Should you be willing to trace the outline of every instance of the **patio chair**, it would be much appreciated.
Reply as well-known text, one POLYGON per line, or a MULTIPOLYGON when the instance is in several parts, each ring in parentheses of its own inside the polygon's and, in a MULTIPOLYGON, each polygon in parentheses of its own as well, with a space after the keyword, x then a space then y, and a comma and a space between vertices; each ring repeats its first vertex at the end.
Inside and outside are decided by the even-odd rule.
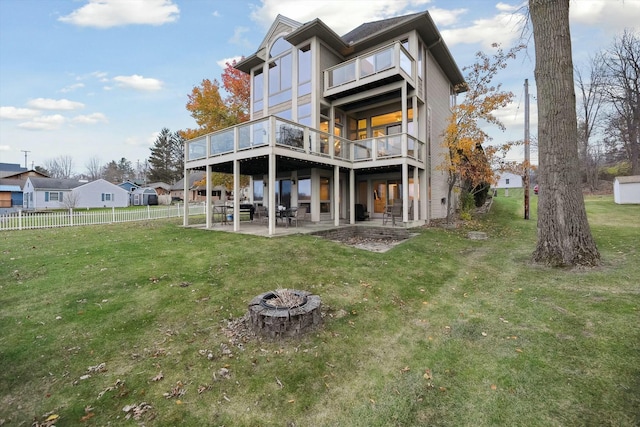
POLYGON ((399 204, 394 204, 391 209, 391 213, 392 225, 395 226, 396 224, 396 219, 399 219, 401 223, 402 222, 403 212, 403 207, 401 203, 397 203, 399 204))
POLYGON ((392 205, 387 205, 384 210, 383 213, 383 225, 386 225, 386 222, 389 222, 387 221, 392 220, 392 205))
POLYGON ((256 206, 254 214, 254 218, 259 220, 262 221, 267 221, 268 219, 268 210, 266 206, 256 206))
POLYGON ((298 226, 298 222, 300 222, 305 221, 307 208, 305 207, 298 207, 300 208, 291 209, 291 213, 289 217, 289 222, 295 222, 296 227, 298 226))

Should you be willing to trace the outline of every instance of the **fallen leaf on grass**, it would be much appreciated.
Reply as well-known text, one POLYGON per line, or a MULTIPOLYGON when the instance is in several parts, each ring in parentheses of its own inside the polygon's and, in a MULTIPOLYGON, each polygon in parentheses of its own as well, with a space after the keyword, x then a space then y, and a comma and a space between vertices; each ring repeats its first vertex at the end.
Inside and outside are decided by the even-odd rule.
POLYGON ((80 421, 83 422, 87 421, 96 415, 92 412, 89 412, 84 416, 80 418, 80 421))
POLYGON ((524 351, 522 349, 518 348, 516 348, 515 351, 519 353, 521 353, 524 351))
POLYGON ((100 398, 107 392, 123 388, 124 386, 124 381, 117 379, 113 386, 108 387, 104 390, 102 391, 98 394, 98 398, 100 398))
POLYGON ((428 368, 427 367, 423 376, 426 380, 431 380, 433 378, 432 375, 431 370, 428 368))
POLYGON ((91 366, 87 368, 87 371, 90 373, 97 373, 104 372, 107 370, 106 367, 106 363, 104 362, 101 363, 95 366, 91 366))
POLYGON ((411 369, 407 366, 401 369, 402 374, 403 373, 409 372, 410 370, 411 369))
POLYGON ((128 405, 123 408, 123 411, 126 412, 125 419, 133 418, 134 420, 138 420, 147 412, 152 409, 152 406, 145 402, 138 404, 128 405))
POLYGON ((151 379, 151 381, 156 382, 162 380, 164 377, 162 372, 159 373, 151 379))
POLYGON ((491 384, 490 388, 492 389, 490 390, 497 390, 497 385, 495 384, 491 384))
POLYGON ((183 396, 186 392, 181 381, 176 382, 176 386, 172 388, 170 392, 162 394, 165 398, 170 399, 175 397, 179 397, 183 396))

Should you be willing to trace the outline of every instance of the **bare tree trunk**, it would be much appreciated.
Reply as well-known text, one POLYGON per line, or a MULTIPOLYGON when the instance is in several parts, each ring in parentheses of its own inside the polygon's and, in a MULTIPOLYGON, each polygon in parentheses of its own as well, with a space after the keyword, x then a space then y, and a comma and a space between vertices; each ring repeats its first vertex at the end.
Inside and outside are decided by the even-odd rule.
POLYGON ((590 231, 580 186, 577 141, 576 99, 575 95, 569 22, 569 0, 529 0, 530 12, 534 36, 536 56, 535 76, 537 85, 539 120, 538 124, 539 162, 538 178, 540 189, 538 205, 538 241, 533 256, 535 262, 556 266, 595 265, 599 263, 600 256, 590 231))

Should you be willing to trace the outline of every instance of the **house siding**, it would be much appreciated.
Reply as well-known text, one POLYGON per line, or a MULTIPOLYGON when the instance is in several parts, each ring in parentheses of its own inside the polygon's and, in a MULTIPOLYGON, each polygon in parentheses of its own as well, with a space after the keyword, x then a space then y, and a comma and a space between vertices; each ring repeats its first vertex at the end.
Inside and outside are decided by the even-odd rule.
MULTIPOLYGON (((426 95, 427 106, 431 108, 431 162, 430 166, 431 172, 431 179, 430 218, 442 218, 446 217, 448 190, 448 176, 442 169, 446 151, 442 144, 444 132, 451 114, 450 103, 450 84, 439 66, 430 53, 426 57, 427 90, 426 95), (441 203, 444 198, 445 204, 441 203)), ((453 192, 451 203, 452 208, 457 207, 457 197, 453 192)))

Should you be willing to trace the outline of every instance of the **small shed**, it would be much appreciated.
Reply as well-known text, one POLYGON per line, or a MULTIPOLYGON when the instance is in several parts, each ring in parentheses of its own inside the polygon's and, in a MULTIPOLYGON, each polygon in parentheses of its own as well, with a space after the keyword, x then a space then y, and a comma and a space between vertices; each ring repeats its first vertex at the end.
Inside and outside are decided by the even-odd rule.
POLYGON ((640 204, 640 175, 633 176, 626 176, 616 177, 613 184, 614 200, 616 204, 640 204))
POLYGON ((148 187, 134 189, 130 194, 131 201, 131 205, 137 206, 152 205, 158 205, 158 196, 156 190, 148 187))

